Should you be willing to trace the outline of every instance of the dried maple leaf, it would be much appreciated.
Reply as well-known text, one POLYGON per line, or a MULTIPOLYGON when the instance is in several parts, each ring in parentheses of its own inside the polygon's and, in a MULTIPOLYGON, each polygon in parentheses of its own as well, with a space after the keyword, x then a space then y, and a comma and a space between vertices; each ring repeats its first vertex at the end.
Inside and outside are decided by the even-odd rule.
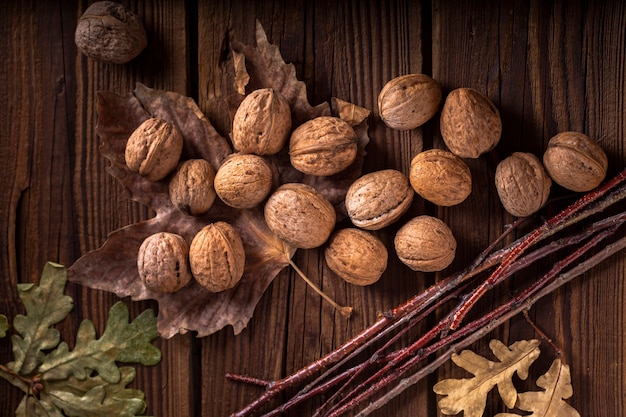
MULTIPOLYGON (((84 255, 69 268, 69 280, 92 288, 104 290, 135 300, 154 299, 159 303, 158 330, 164 339, 189 331, 196 331, 198 337, 209 335, 229 325, 237 335, 246 327, 262 294, 280 271, 289 264, 296 249, 279 239, 267 228, 261 208, 238 210, 226 206, 218 200, 205 215, 196 217, 186 215, 175 208, 169 201, 167 179, 151 182, 129 170, 125 163, 124 152, 128 137, 140 123, 150 117, 160 117, 178 126, 184 137, 183 159, 202 158, 208 161, 217 169, 227 155, 232 152, 230 142, 218 132, 192 99, 172 92, 155 90, 139 84, 131 95, 122 96, 109 92, 99 92, 97 106, 98 120, 97 133, 102 141, 100 151, 111 163, 107 171, 124 186, 132 199, 154 210, 156 217, 113 231, 101 248, 84 255), (243 277, 235 288, 217 293, 210 293, 194 281, 175 293, 163 294, 150 291, 143 284, 137 271, 136 257, 142 241, 153 233, 165 231, 178 234, 190 242, 196 233, 207 224, 216 221, 227 221, 241 234, 246 254, 246 263, 243 277)), ((294 117, 303 120, 331 113, 328 102, 313 107, 307 101, 305 84, 297 79, 294 66, 284 63, 276 46, 269 44, 261 26, 257 23, 257 47, 233 43, 232 57, 238 61, 221 67, 230 73, 223 77, 231 84, 222 88, 222 101, 231 107, 226 113, 233 114, 249 75, 249 88, 274 87, 288 98, 294 117), (245 57, 245 70, 241 60, 245 57)), ((343 198, 352 179, 360 175, 367 142, 367 119, 370 111, 342 101, 336 108, 337 116, 345 118, 359 134, 360 156, 351 167, 336 177, 311 179, 291 168, 286 150, 270 159, 276 173, 275 184, 298 181, 311 183, 318 191, 327 196, 340 212, 343 198)))
POLYGON ((513 408, 517 400, 517 392, 512 381, 513 374, 517 373, 522 380, 527 379, 529 367, 539 355, 539 340, 519 341, 508 347, 498 340, 492 340, 489 347, 500 362, 493 362, 469 350, 465 350, 451 358, 454 363, 473 374, 474 378, 458 379, 448 379, 438 382, 433 388, 434 392, 445 396, 438 403, 442 414, 453 415, 463 411, 465 417, 481 417, 484 411, 488 392, 496 385, 500 395, 507 407, 513 408))
MULTIPOLYGON (((573 395, 573 391, 571 383, 569 366, 562 363, 559 359, 555 359, 548 371, 537 379, 537 385, 545 390, 544 391, 532 392, 526 392, 518 394, 518 401, 516 407, 524 411, 529 411, 533 413, 526 417, 580 417, 580 414, 572 407, 564 401, 573 395)), ((519 414, 507 413, 499 413, 494 417, 519 417, 519 414)))

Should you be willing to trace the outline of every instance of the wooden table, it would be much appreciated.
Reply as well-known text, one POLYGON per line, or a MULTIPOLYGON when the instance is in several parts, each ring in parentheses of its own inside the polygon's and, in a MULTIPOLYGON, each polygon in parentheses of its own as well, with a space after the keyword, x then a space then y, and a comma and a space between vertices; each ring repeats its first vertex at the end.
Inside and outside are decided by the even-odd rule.
MULTIPOLYGON (((203 110, 220 77, 220 51, 225 35, 253 45, 255 21, 262 22, 271 43, 278 45, 285 60, 294 64, 299 78, 306 82, 310 102, 315 105, 335 96, 373 110, 365 171, 394 167, 408 174, 411 158, 423 148, 443 147, 436 121, 412 132, 395 132, 385 128, 375 113, 378 92, 390 78, 407 73, 428 73, 441 82, 445 93, 457 87, 473 87, 488 95, 500 109, 504 127, 501 143, 492 154, 469 162, 475 191, 462 205, 444 209, 416 201, 412 213, 427 212, 447 221, 459 241, 457 256, 452 266, 441 274, 414 274, 391 254, 389 268, 379 283, 365 289, 346 285, 331 276, 317 250, 298 251, 294 259, 311 278, 341 302, 352 305, 357 310, 350 322, 336 314, 289 269, 285 269, 266 291, 247 329, 235 337, 230 327, 203 339, 187 334, 154 342, 163 352, 162 362, 156 367, 140 367, 133 386, 145 391, 150 416, 226 416, 259 395, 259 388, 227 382, 223 376, 230 371, 273 380, 294 371, 333 349, 374 321, 377 316, 444 275, 465 266, 514 219, 501 209, 493 184, 495 162, 517 150, 541 155, 550 136, 567 129, 583 132, 598 140, 609 157, 609 176, 623 169, 626 161, 624 134, 626 127, 626 5, 620 1, 368 1, 127 1, 128 7, 143 17, 150 44, 137 59, 126 65, 99 64, 78 52, 73 40, 76 21, 90 2, 64 1, 0 1, 0 167, 0 312, 11 318, 22 311, 15 284, 37 281, 47 260, 69 266, 82 255, 101 246, 110 232, 152 215, 145 208, 128 200, 121 186, 105 172, 107 161, 99 155, 95 107, 96 92, 103 89, 126 95, 138 83, 191 96, 203 110)), ((562 359, 571 366, 574 395, 570 402, 582 415, 598 417, 623 416, 626 412, 626 315, 624 309, 626 264, 623 251, 534 306, 529 315, 562 350, 562 359)), ((76 300, 70 319, 59 326, 63 338, 73 344, 79 320, 90 318, 102 332, 109 307, 119 299, 114 294, 69 284, 66 292, 76 300)), ((441 376, 466 374, 447 364, 435 376, 409 389, 375 415, 386 416, 431 416, 437 413, 432 386, 441 376)), ((497 337, 507 343, 538 336, 522 317, 517 317, 471 347, 488 356, 487 340, 497 337)), ((0 414, 12 416, 22 393, 0 379, 0 414)), ((544 358, 530 376, 536 380, 555 353, 546 343, 542 344, 544 358)), ((0 339, 0 364, 13 360, 8 339, 0 339)), ((125 300, 134 316, 157 303, 125 300)), ((515 289, 513 282, 490 293, 483 306, 515 289)), ((503 409, 494 394, 484 415, 493 415, 503 409)), ((397 226, 377 234, 390 246, 397 226)), ((289 415, 308 415, 306 409, 289 415)))

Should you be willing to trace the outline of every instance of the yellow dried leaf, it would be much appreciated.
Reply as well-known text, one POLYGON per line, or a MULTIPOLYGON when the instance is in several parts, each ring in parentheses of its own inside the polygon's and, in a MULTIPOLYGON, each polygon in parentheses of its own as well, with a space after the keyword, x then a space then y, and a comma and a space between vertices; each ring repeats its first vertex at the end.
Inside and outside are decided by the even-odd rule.
POLYGON ((494 386, 498 387, 499 394, 508 408, 514 407, 517 400, 517 392, 512 381, 513 374, 517 373, 521 379, 526 379, 528 375, 528 369, 539 355, 539 340, 521 341, 517 342, 508 347, 498 340, 492 340, 489 347, 500 362, 494 362, 480 356, 469 350, 465 350, 451 358, 454 363, 473 374, 473 378, 442 380, 433 387, 434 392, 445 396, 438 403, 442 414, 453 415, 463 411, 465 417, 479 417, 483 414, 486 404, 487 395, 494 386))
MULTIPOLYGON (((572 407, 564 401, 573 395, 569 366, 562 363, 559 359, 555 359, 550 368, 546 373, 537 379, 537 385, 545 390, 543 391, 519 393, 517 408, 524 411, 531 411, 534 412, 526 417, 580 417, 580 414, 572 407)), ((518 417, 518 414, 506 413, 499 413, 494 417, 518 417)))

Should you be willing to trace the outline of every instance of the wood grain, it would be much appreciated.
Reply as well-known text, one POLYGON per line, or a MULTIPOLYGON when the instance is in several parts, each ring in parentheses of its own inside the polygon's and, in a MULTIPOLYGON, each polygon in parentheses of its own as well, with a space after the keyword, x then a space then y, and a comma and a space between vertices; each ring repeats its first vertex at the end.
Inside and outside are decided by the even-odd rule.
MULTIPOLYGON (((129 200, 120 185, 106 173, 107 162, 100 154, 97 134, 96 93, 102 89, 128 95, 139 81, 152 88, 174 91, 194 98, 205 113, 212 114, 211 98, 220 93, 224 41, 229 38, 253 45, 256 20, 306 85, 309 101, 315 105, 336 96, 372 110, 365 172, 391 167, 408 174, 411 158, 424 148, 443 147, 437 120, 410 132, 391 131, 379 120, 376 109, 378 92, 391 77, 421 71, 440 81, 445 93, 459 87, 473 87, 488 95, 499 108, 504 125, 501 143, 493 152, 468 162, 472 171, 474 192, 466 202, 451 208, 437 208, 417 198, 402 222, 376 233, 390 249, 390 266, 380 282, 364 289, 345 284, 326 267, 320 250, 298 251, 293 261, 336 301, 356 308, 350 322, 335 313, 289 269, 282 270, 263 296, 247 329, 235 336, 230 327, 200 340, 190 333, 155 342, 164 353, 158 367, 139 367, 133 387, 145 391, 150 416, 225 416, 249 403, 262 389, 226 381, 228 371, 271 380, 283 377, 334 349, 374 321, 376 317, 442 277, 464 266, 514 219, 502 210, 492 183, 496 162, 517 150, 541 155, 550 137, 564 130, 579 130, 598 140, 609 157, 609 176, 626 165, 625 125, 626 55, 626 6, 620 1, 589 2, 577 1, 412 0, 334 2, 329 0, 219 1, 130 0, 123 3, 143 18, 150 45, 136 60, 124 65, 103 64, 84 57, 72 41, 77 19, 92 1, 76 0, 45 2, 0 0, 0 104, 0 167, 0 312, 10 317, 23 311, 16 290, 17 282, 36 282, 47 260, 69 265, 83 254, 102 245, 111 231, 154 215, 149 210, 129 200), (393 235, 404 220, 421 213, 432 214, 448 222, 460 245, 452 267, 438 274, 414 273, 399 262, 393 252, 393 235)), ((570 402, 583 416, 616 417, 626 414, 626 312, 624 308, 626 263, 622 252, 536 305, 528 315, 562 350, 562 359, 571 366, 574 395, 570 402)), ((115 295, 70 284, 67 291, 76 301, 70 318, 59 326, 63 339, 73 343, 79 321, 89 317, 102 332, 110 306, 118 300, 115 295)), ((466 375, 453 365, 446 365, 434 376, 401 394, 375 416, 438 416, 432 384, 442 377, 466 375)), ((494 336, 508 343, 538 336, 521 316, 502 326, 472 348, 488 356, 487 341, 494 336)), ((0 415, 12 415, 22 393, 0 379, 0 415)), ((486 309, 516 290, 516 278, 489 293, 477 308, 486 309)), ((556 354, 543 342, 542 355, 528 380, 541 376, 556 354)), ((13 359, 8 339, 0 339, 0 363, 13 359)), ((485 416, 504 411, 495 394, 489 397, 485 416)), ((134 316, 157 303, 125 301, 134 316)), ((311 415, 311 404, 287 415, 311 415)), ((554 196, 568 199, 568 193, 556 186, 554 196)))

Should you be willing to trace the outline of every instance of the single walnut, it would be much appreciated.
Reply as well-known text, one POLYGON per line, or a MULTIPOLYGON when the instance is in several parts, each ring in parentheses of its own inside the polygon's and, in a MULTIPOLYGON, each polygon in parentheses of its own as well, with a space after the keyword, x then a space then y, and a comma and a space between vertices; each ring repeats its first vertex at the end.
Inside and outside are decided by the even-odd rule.
POLYGON ((242 239, 234 228, 226 222, 219 221, 207 225, 200 230, 194 237, 191 244, 189 254, 189 260, 193 276, 199 284, 211 292, 220 292, 235 287, 243 276, 245 263, 245 253, 242 239))
POLYGON ((388 127, 400 130, 408 130, 416 128, 422 125, 432 118, 438 110, 442 100, 442 90, 440 84, 432 78, 424 74, 409 74, 394 78, 385 84, 378 96, 378 108, 380 117, 388 127))
POLYGON ((401 172, 393 169, 386 169, 365 174, 354 182, 348 189, 345 200, 345 204, 348 215, 355 226, 369 230, 379 230, 395 222, 410 208, 414 195, 414 191, 410 185, 408 177, 401 172))
POLYGON ((158 118, 150 118, 145 121, 132 133, 127 142, 125 150, 125 160, 128 167, 132 170, 151 181, 157 181, 163 179, 176 168, 183 148, 183 136, 175 125, 158 118))
POLYGON ((495 184, 500 199, 506 211, 515 216, 524 217, 534 214, 546 203, 549 196, 552 182, 539 159, 531 153, 516 152, 499 163, 496 169, 495 178, 495 184))
POLYGON ((252 154, 234 154, 227 158, 217 171, 214 184, 216 193, 224 203, 232 207, 240 209, 248 209, 254 207, 265 199, 271 191, 273 176, 272 170, 269 164, 263 157, 252 154))
POLYGON ((335 227, 336 214, 333 206, 327 199, 312 187, 301 183, 286 183, 279 187, 269 198, 265 205, 264 212, 265 220, 270 230, 283 240, 299 248, 308 249, 318 247, 325 243, 335 227))
POLYGON ((215 172, 210 163, 203 159, 192 159, 181 163, 170 180, 169 185, 169 193, 172 204, 184 213, 196 216, 206 213, 213 204, 216 197, 215 190, 213 184, 215 176, 215 172))
POLYGON ((472 189, 472 181, 470 169, 464 161, 449 151, 438 149, 432 149, 418 153, 412 160, 410 172, 410 182, 415 192, 425 199, 439 206, 452 206, 460 203, 468 197, 472 189))
POLYGON ((370 233, 356 228, 346 228, 337 231, 330 237, 328 245, 324 252, 326 263, 330 269, 347 282, 355 285, 364 286, 377 282, 387 268, 388 252, 382 241, 370 233))
POLYGON ((248 94, 240 104, 233 118, 232 135, 232 140, 234 148, 241 153, 251 153, 259 155, 270 155, 278 153, 286 144, 292 126, 290 106, 285 97, 278 91, 271 88, 262 88, 248 94))
POLYGON ((456 241, 449 227, 442 221, 434 217, 423 215, 411 219, 398 230, 394 239, 395 250, 400 260, 406 265, 415 271, 428 272, 434 272, 442 270, 449 266, 454 259, 456 250, 456 241))
POLYGON ((579 192, 589 191, 596 187, 605 179, 608 167, 608 159, 602 148, 587 135, 577 132, 562 132, 551 138, 543 157, 544 166, 553 180, 558 184, 572 191, 579 192))
POLYGON ((502 124, 499 112, 495 105, 488 97, 474 89, 466 88, 459 88, 450 92, 445 101, 442 110, 440 120, 440 128, 443 140, 450 151, 462 158, 477 158, 482 154, 492 150, 499 142, 502 130, 502 124))
POLYGON ((75 33, 75 43, 79 50, 87 56, 100 61, 121 64, 128 62, 137 56, 147 45, 147 38, 145 30, 140 18, 134 13, 118 3, 110 1, 98 1, 88 7, 78 21, 75 33))
POLYGON ((358 138, 356 132, 348 123, 337 117, 322 116, 307 121, 294 130, 291 136, 289 144, 289 153, 292 166, 299 171, 309 175, 322 176, 328 176, 336 174, 346 169, 355 161, 357 154, 357 144, 358 138))
POLYGON ((185 240, 180 236, 176 234, 165 232, 160 232, 147 237, 140 246, 137 259, 137 265, 140 278, 147 289, 161 293, 169 293, 178 291, 189 283, 192 277, 188 261, 189 246, 185 240))

